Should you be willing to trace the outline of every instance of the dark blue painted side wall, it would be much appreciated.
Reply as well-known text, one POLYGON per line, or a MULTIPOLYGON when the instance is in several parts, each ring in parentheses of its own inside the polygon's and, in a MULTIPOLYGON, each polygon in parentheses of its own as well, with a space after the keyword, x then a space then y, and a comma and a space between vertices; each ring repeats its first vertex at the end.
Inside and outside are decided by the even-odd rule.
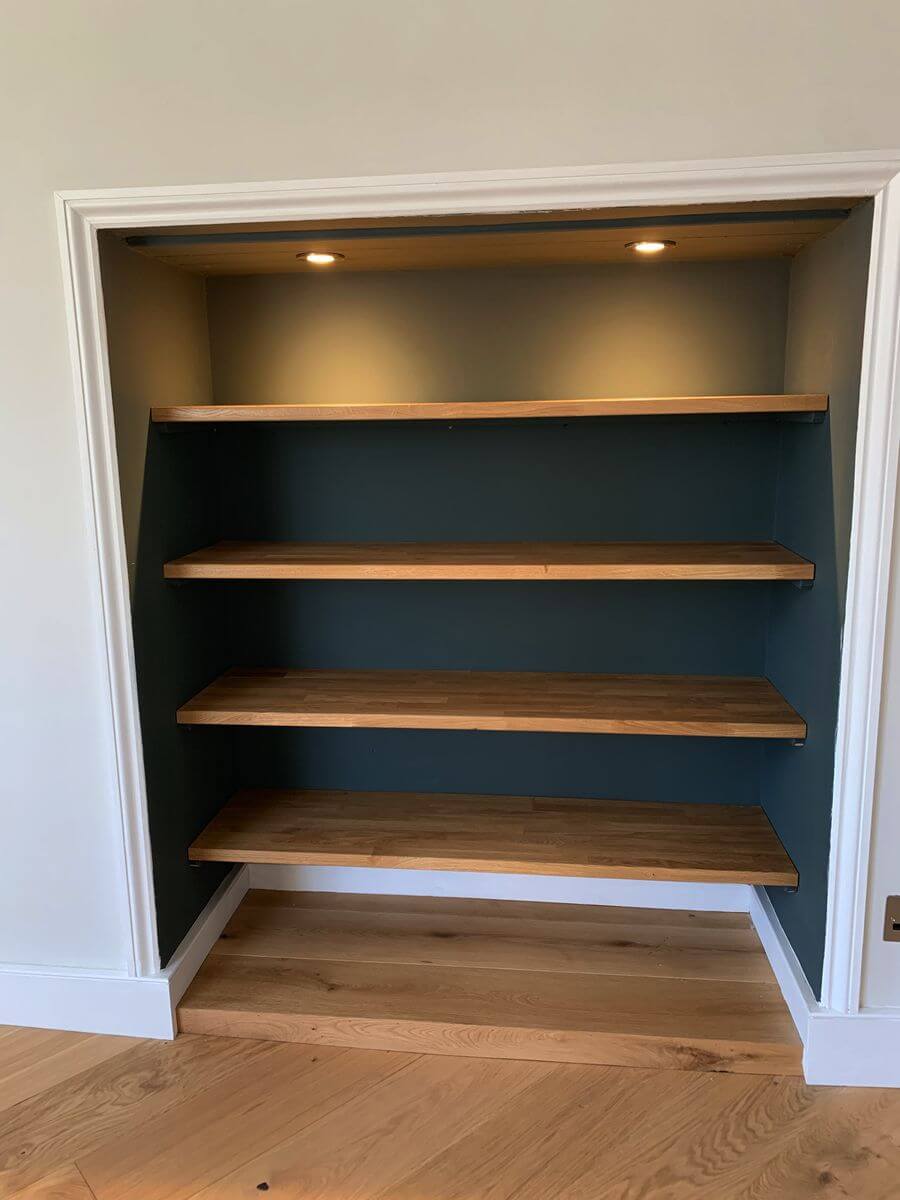
POLYGON ((214 863, 199 870, 189 865, 186 848, 217 811, 233 787, 233 753, 228 731, 211 729, 198 736, 187 736, 175 723, 176 708, 229 665, 226 632, 226 599, 220 590, 173 586, 162 578, 163 562, 201 546, 218 536, 218 497, 215 484, 214 434, 199 431, 183 436, 167 436, 151 425, 148 437, 133 603, 133 627, 153 863, 160 955, 165 964, 228 870, 214 863))
POLYGON ((873 204, 857 205, 850 218, 827 236, 810 244, 794 261, 791 272, 785 366, 785 391, 829 392, 830 410, 825 424, 810 427, 784 426, 780 450, 775 535, 817 563, 817 579, 812 591, 784 597, 780 604, 771 604, 766 669, 772 679, 809 720, 809 735, 805 749, 795 752, 774 745, 767 750, 761 790, 763 804, 801 871, 797 894, 769 890, 775 909, 816 993, 820 994, 823 964, 840 650, 851 527, 855 450, 873 204))
POLYGON ((808 721, 808 737, 802 749, 773 743, 766 745, 761 786, 762 801, 768 815, 799 869, 801 885, 795 894, 768 889, 779 919, 816 993, 820 991, 824 945, 835 737, 840 665, 840 626, 833 513, 830 420, 819 425, 784 425, 780 451, 775 536, 816 563, 816 578, 812 590, 785 589, 770 602, 765 673, 808 721))

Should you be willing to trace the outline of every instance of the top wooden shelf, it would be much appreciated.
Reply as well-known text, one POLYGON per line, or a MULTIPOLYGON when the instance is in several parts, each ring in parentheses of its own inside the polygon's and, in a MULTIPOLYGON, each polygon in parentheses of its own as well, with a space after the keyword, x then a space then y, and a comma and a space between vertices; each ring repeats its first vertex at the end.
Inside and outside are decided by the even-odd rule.
POLYGON ((815 413, 827 411, 828 397, 822 394, 649 397, 525 401, 506 401, 321 404, 265 404, 156 407, 152 409, 152 420, 157 423, 196 423, 415 420, 442 420, 534 418, 569 418, 671 415, 815 413))
POLYGON ((244 580, 330 580, 353 579, 390 580, 814 580, 815 565, 777 543, 668 542, 490 543, 355 543, 222 542, 164 564, 164 576, 169 579, 244 580))

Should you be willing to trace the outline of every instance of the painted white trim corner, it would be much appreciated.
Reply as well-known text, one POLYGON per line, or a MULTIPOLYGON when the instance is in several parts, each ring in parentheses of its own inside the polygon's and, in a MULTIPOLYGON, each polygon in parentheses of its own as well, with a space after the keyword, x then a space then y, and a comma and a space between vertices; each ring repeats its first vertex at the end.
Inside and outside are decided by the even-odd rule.
POLYGON ((130 935, 130 974, 139 977, 151 976, 159 967, 153 876, 131 619, 129 586, 117 462, 114 420, 96 230, 71 207, 56 198, 68 328, 79 419, 78 428, 88 510, 93 520, 106 664, 111 732, 120 815, 120 827, 130 935))
POLYGON ((241 865, 234 868, 224 880, 205 907, 161 974, 168 981, 172 1012, 201 966, 233 914, 245 896, 250 885, 250 872, 246 865, 241 865))
POLYGON ((0 1024, 169 1040, 176 1035, 175 1006, 246 893, 249 875, 243 866, 231 872, 204 909, 165 970, 149 976, 139 977, 113 972, 91 972, 62 968, 0 967, 0 1024))
POLYGON ((817 1001, 764 889, 753 888, 750 902, 750 915, 804 1046, 803 1066, 806 1083, 813 1085, 880 1087, 900 1088, 900 1010, 861 1010, 854 1013, 840 1013, 817 1001))
POLYGON ((811 1013, 803 1061, 805 1078, 809 1084, 820 1085, 900 1088, 900 1011, 861 1010, 852 1014, 836 1013, 823 1007, 811 1013))
POLYGON ((42 969, 0 968, 0 1024, 29 1027, 163 1039, 172 1038, 174 1033, 168 981, 162 978, 145 978, 109 973, 42 969))
POLYGON ((772 904, 764 888, 754 886, 750 891, 749 914, 774 973, 799 1035, 805 1045, 810 1014, 818 1006, 818 1002, 792 947, 785 934, 772 904))
POLYGON ((860 1008, 872 818, 883 676, 883 667, 900 436, 900 176, 875 197, 860 393, 849 574, 842 656, 836 747, 825 961, 822 1002, 834 1011, 852 1013, 860 1008))

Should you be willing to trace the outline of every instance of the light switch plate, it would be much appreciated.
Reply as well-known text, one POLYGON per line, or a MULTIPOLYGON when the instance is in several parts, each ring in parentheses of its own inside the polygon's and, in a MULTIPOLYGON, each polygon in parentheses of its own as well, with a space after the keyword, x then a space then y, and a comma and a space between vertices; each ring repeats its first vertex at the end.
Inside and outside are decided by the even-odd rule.
POLYGON ((884 941, 895 941, 900 942, 900 896, 889 896, 886 902, 884 936, 884 941))

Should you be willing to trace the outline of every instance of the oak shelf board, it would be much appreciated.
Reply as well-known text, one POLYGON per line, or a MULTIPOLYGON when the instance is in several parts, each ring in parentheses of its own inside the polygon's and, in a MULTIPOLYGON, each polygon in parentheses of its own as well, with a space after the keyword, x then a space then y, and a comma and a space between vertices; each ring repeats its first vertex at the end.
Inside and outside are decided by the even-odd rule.
POLYGON ((192 861, 476 871, 563 876, 797 886, 798 873, 761 808, 755 806, 662 803, 496 795, 290 790, 250 790, 237 793, 189 848, 192 861))
POLYGON ((811 581, 815 576, 814 564, 775 542, 569 542, 455 543, 328 543, 224 541, 166 563, 164 577, 181 580, 773 580, 811 581))
POLYGON ((267 668, 235 668, 226 672, 178 710, 177 721, 186 725, 403 728, 565 732, 804 739, 807 725, 767 679, 754 677, 598 674, 543 672, 427 671, 406 670, 340 671, 267 668))
POLYGON ((703 927, 692 928, 688 913, 639 913, 580 906, 547 905, 546 920, 531 911, 539 906, 494 901, 487 916, 460 917, 458 901, 431 898, 422 915, 395 909, 395 897, 356 897, 350 910, 344 897, 330 910, 326 895, 315 908, 306 909, 300 895, 250 892, 182 999, 177 1018, 183 1032, 494 1058, 512 1058, 754 1073, 799 1074, 802 1046, 758 940, 749 927, 715 931, 719 941, 713 948, 703 927), (576 910, 560 921, 559 909, 576 910))
POLYGON ((410 420, 447 420, 523 418, 567 418, 670 415, 812 413, 827 411, 828 397, 823 394, 771 394, 673 397, 594 398, 524 401, 488 401, 322 404, 263 404, 164 406, 151 409, 154 423, 197 423, 410 420))

